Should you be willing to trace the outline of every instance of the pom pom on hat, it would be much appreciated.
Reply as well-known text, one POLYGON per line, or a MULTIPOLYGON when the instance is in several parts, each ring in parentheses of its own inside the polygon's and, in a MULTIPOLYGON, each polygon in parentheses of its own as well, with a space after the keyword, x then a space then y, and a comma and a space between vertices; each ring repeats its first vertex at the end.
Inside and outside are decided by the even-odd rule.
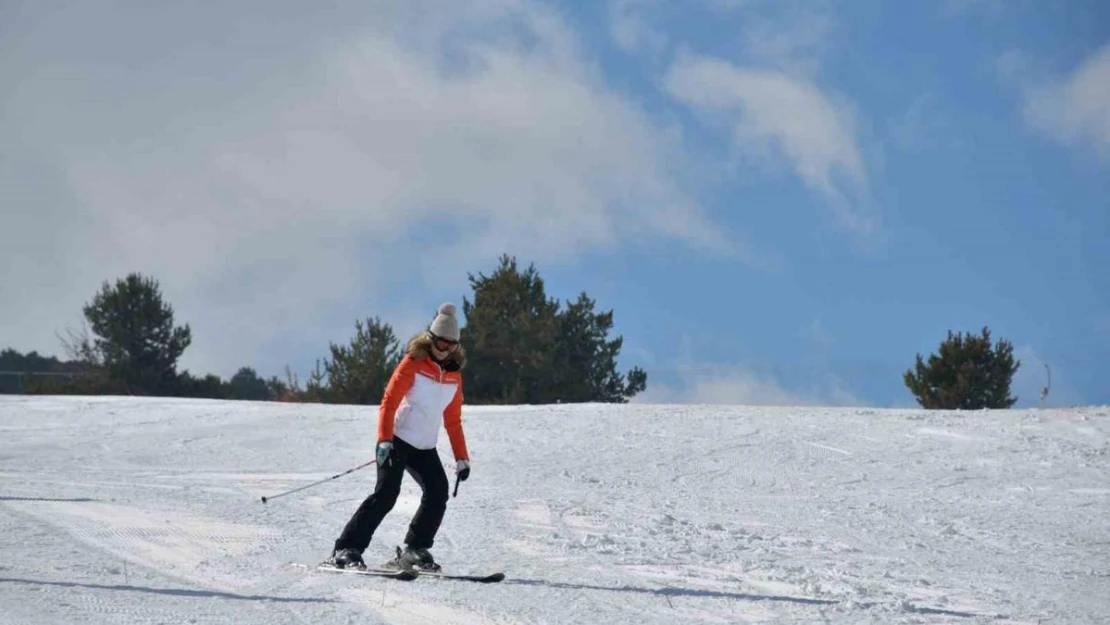
POLYGON ((455 315, 456 311, 455 305, 451 303, 444 303, 439 306, 436 316, 429 327, 430 332, 436 336, 450 340, 458 341, 460 337, 459 325, 455 315))

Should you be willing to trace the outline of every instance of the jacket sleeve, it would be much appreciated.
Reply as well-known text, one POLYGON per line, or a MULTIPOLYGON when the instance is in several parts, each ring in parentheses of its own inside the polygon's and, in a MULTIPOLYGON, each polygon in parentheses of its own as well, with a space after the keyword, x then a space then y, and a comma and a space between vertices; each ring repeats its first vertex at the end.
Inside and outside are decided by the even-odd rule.
POLYGON ((461 378, 453 399, 444 411, 444 425, 449 437, 450 443, 456 460, 469 460, 464 431, 462 425, 462 415, 463 393, 461 378))
POLYGON ((403 398, 413 386, 415 377, 416 363, 412 358, 406 355, 394 371, 389 381, 381 402, 379 410, 377 441, 392 440, 394 435, 395 414, 403 398))

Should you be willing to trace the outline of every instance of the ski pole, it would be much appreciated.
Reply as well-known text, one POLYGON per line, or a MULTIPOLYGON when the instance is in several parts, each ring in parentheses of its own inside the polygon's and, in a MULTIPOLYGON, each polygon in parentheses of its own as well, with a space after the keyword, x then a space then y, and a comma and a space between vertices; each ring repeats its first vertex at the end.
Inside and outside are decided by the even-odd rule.
POLYGON ((346 475, 376 463, 376 458, 360 465, 347 470, 343 472, 313 483, 271 496, 262 496, 261 500, 264 504, 273 499, 300 491, 346 475))

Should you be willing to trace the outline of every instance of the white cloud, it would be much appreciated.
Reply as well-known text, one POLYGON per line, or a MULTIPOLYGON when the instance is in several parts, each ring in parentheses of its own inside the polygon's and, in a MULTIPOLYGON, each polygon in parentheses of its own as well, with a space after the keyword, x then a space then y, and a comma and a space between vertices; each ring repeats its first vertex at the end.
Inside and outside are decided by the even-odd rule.
POLYGON ((649 16, 654 6, 653 0, 609 0, 609 20, 610 34, 617 46, 626 52, 633 53, 653 53, 662 51, 668 45, 668 37, 664 32, 654 26, 649 16))
MULTIPOLYGON (((736 31, 744 52, 746 61, 769 66, 794 74, 814 74, 819 68, 823 59, 836 49, 828 44, 836 25, 831 4, 826 0, 781 0, 771 3, 742 0, 697 0, 681 3, 661 2, 657 0, 608 0, 608 19, 610 35, 618 47, 627 52, 638 54, 640 59, 657 58, 676 44, 680 47, 691 42, 681 42, 680 31, 671 31, 666 28, 676 20, 689 19, 694 15, 703 20, 727 24, 736 31)), ((727 48, 734 50, 733 42, 729 41, 727 48)))
POLYGON ((829 51, 828 46, 830 35, 835 29, 835 20, 821 3, 808 2, 795 5, 785 4, 786 16, 766 17, 759 14, 745 17, 743 35, 746 50, 754 62, 770 65, 791 75, 806 76, 816 74, 821 66, 823 58, 829 51))
POLYGON ((820 319, 816 319, 799 330, 799 336, 806 342, 818 353, 825 354, 831 348, 835 341, 820 319))
POLYGON ((1046 84, 1028 88, 1024 108, 1025 118, 1034 128, 1063 143, 1092 148, 1103 158, 1110 159, 1110 44, 1106 44, 1081 62, 1070 74, 1046 84))
POLYGON ((948 116, 941 109, 932 93, 923 93, 916 96, 903 113, 887 120, 887 134, 894 147, 904 152, 913 153, 932 147, 951 149, 964 148, 966 144, 955 130, 948 116))
POLYGON ((803 399, 784 389, 775 380, 755 375, 743 370, 722 368, 719 372, 689 372, 682 375, 683 385, 678 387, 661 386, 654 390, 650 388, 645 391, 640 401, 648 403, 717 404, 730 405, 801 405, 805 403, 803 399))
POLYGON ((659 58, 661 48, 671 54, 660 84, 669 97, 695 110, 717 126, 728 128, 744 165, 775 168, 783 157, 807 186, 829 205, 837 225, 858 236, 859 242, 869 246, 882 241, 880 218, 869 197, 867 171, 858 141, 852 104, 820 88, 816 77, 829 56, 838 50, 833 40, 838 26, 832 3, 825 0, 784 0, 770 4, 745 0, 703 0, 687 4, 662 3, 655 0, 609 0, 610 33, 620 48, 641 53, 650 48, 652 61, 659 58), (723 23, 735 29, 740 46, 730 42, 721 56, 687 51, 693 42, 682 41, 679 34, 661 31, 661 25, 700 12, 699 18, 723 23))
POLYGON ((675 99, 706 115, 715 122, 730 126, 736 145, 742 149, 758 151, 769 148, 787 159, 799 177, 826 200, 841 226, 859 235, 869 236, 878 229, 877 219, 866 207, 867 172, 856 138, 851 114, 812 82, 777 71, 741 68, 725 60, 682 52, 669 69, 664 80, 664 88, 675 99))
POLYGON ((0 65, 0 83, 20 86, 7 100, 0 135, 20 151, 0 192, 0 202, 18 209, 0 215, 0 246, 12 252, 4 265, 0 344, 50 352, 57 330, 78 324, 81 306, 105 280, 136 270, 158 277, 180 320, 193 324, 195 340, 182 363, 195 371, 230 373, 239 365, 256 363, 264 374, 290 357, 278 344, 322 354, 327 341, 349 336, 354 318, 429 307, 466 292, 465 272, 487 266, 504 250, 539 262, 571 259, 583 251, 647 241, 679 241, 692 247, 747 257, 683 190, 681 149, 627 98, 608 90, 579 50, 574 34, 555 13, 527 0, 489 0, 461 7, 453 2, 338 4, 330 14, 293 3, 264 4, 272 20, 255 19, 263 5, 235 9, 179 6, 128 12, 110 5, 46 11, 29 22, 0 65), (409 291, 402 303, 393 294, 409 291), (267 353, 275 362, 257 363, 267 353))
POLYGON ((779 406, 862 406, 867 404, 851 393, 840 380, 826 373, 819 376, 820 383, 794 388, 788 388, 772 375, 762 374, 752 369, 739 366, 721 364, 695 367, 683 367, 677 370, 677 382, 651 382, 653 375, 659 373, 659 369, 649 370, 649 384, 647 389, 633 400, 639 403, 748 405, 779 406))
POLYGON ((800 328, 797 336, 808 345, 806 358, 787 366, 739 364, 741 356, 732 362, 706 362, 703 356, 703 347, 696 345, 692 337, 684 334, 679 337, 681 342, 680 355, 668 362, 655 358, 647 349, 633 353, 648 373, 648 388, 632 400, 641 403, 722 404, 785 406, 863 406, 868 404, 852 392, 846 382, 835 373, 828 358, 834 339, 820 321, 816 320, 800 328))

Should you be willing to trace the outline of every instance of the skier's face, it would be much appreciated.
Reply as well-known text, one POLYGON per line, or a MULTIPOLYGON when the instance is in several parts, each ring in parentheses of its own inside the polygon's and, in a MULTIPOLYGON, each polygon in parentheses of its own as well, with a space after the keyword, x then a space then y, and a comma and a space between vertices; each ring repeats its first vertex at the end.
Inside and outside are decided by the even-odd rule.
POLYGON ((434 354, 437 358, 441 359, 446 357, 457 349, 458 345, 458 341, 453 341, 439 337, 433 336, 432 346, 434 354))

